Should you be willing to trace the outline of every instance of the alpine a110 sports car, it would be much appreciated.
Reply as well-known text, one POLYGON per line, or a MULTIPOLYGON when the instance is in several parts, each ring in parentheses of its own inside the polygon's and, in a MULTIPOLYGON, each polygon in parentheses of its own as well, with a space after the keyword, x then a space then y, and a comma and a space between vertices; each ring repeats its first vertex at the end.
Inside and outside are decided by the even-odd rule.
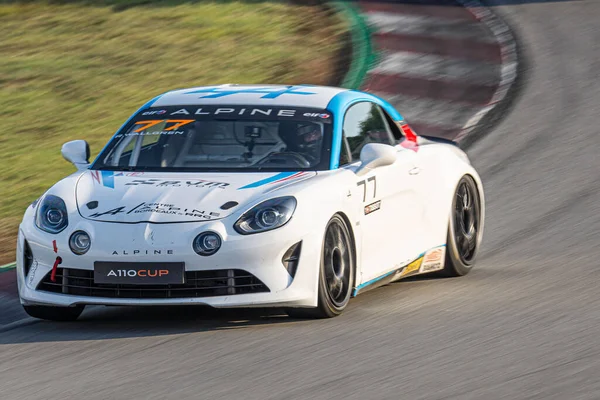
POLYGON ((484 221, 484 196, 480 179, 464 153, 452 141, 418 136, 389 103, 371 94, 339 88, 314 86, 225 85, 170 91, 151 100, 125 122, 91 164, 88 143, 80 139, 63 144, 62 155, 76 166, 78 171, 56 183, 27 209, 19 230, 17 249, 17 273, 20 299, 28 315, 51 320, 75 320, 87 305, 180 305, 199 304, 217 307, 280 307, 293 317, 334 317, 345 309, 351 297, 378 286, 407 277, 435 272, 447 276, 465 275, 472 269, 482 236, 484 221))

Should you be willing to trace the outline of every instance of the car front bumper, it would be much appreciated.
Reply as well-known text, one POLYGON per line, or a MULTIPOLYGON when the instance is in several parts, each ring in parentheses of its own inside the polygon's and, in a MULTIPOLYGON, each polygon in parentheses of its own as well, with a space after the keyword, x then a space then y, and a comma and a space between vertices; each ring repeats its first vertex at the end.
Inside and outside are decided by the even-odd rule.
POLYGON ((53 235, 41 231, 31 223, 21 225, 17 248, 17 279, 21 302, 25 305, 40 305, 71 306, 79 304, 118 305, 181 305, 198 304, 221 308, 230 307, 315 307, 322 236, 313 233, 297 234, 302 230, 291 221, 283 227, 272 231, 251 235, 239 235, 220 220, 207 222, 176 224, 128 224, 108 223, 80 220, 59 234, 53 235), (130 262, 185 262, 185 271, 203 271, 237 269, 248 272, 265 284, 269 292, 203 297, 150 298, 107 297, 67 294, 40 290, 39 285, 49 274, 57 257, 63 259, 58 269, 64 268, 93 271, 95 261, 130 262), (206 257, 198 256, 191 247, 192 240, 199 232, 215 231, 223 238, 223 245, 216 254, 206 257), (90 235, 92 242, 90 250, 83 256, 73 255, 68 246, 69 237, 75 230, 84 230, 90 235), (291 276, 282 263, 283 256, 290 247, 301 240, 302 246, 295 276, 291 276), (24 250, 25 242, 29 245, 34 261, 26 275, 25 271, 24 250))

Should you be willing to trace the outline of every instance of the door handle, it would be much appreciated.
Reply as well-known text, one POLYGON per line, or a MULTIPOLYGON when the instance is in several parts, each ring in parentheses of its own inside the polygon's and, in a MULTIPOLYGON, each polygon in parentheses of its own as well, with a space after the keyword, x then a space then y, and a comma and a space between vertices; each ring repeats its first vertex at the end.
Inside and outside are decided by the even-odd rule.
POLYGON ((408 171, 409 175, 416 175, 420 173, 421 171, 422 170, 418 167, 414 167, 412 168, 408 171))

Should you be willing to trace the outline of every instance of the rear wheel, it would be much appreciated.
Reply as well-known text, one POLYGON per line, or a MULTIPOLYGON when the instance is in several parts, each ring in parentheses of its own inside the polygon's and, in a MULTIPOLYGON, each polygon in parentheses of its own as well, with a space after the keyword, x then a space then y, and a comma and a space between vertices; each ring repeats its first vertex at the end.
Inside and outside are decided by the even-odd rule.
POLYGON ((445 267, 442 273, 447 276, 459 276, 466 275, 472 269, 481 239, 482 229, 481 199, 474 179, 469 174, 462 177, 457 186, 452 204, 452 210, 449 223, 445 267))
POLYGON ((31 306, 23 305, 24 309, 29 316, 36 318, 55 321, 75 321, 83 311, 85 307, 84 305, 79 305, 72 307, 63 307, 47 306, 29 305, 31 306))
POLYGON ((354 251, 349 230, 344 220, 338 215, 334 215, 327 225, 323 242, 319 276, 318 305, 314 308, 293 308, 286 310, 289 316, 297 318, 330 318, 341 314, 349 302, 354 282, 354 251))

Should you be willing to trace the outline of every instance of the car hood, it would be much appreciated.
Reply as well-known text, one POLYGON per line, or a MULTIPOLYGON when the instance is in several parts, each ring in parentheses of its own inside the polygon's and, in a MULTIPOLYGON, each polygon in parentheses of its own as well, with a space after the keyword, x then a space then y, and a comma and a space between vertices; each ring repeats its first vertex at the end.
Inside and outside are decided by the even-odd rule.
POLYGON ((128 223, 147 222, 161 223, 206 221, 223 218, 237 211, 254 198, 265 193, 315 176, 317 172, 247 173, 162 173, 99 171, 91 170, 83 173, 77 182, 76 191, 77 208, 83 218, 99 221, 128 223))

